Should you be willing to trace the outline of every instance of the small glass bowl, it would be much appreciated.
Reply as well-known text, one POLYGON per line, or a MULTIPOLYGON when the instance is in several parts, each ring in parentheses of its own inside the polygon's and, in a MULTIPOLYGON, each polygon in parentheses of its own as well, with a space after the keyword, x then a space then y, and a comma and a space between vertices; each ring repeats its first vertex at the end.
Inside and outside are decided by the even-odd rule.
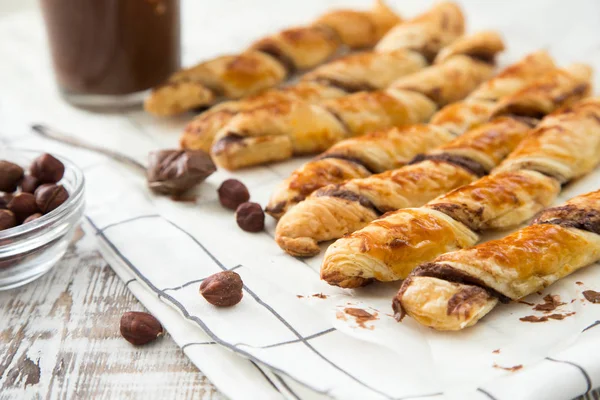
MULTIPOLYGON (((0 231, 0 290, 6 290, 26 284, 40 277, 51 269, 64 255, 70 243, 82 217, 84 208, 84 177, 82 171, 69 161, 53 154, 57 158, 65 165, 65 174, 60 182, 70 194, 68 200, 56 209, 45 215, 29 223, 5 230, 0 231)), ((33 151, 9 148, 0 148, 0 160, 5 160, 18 164, 27 170, 32 161, 43 153, 33 151)))

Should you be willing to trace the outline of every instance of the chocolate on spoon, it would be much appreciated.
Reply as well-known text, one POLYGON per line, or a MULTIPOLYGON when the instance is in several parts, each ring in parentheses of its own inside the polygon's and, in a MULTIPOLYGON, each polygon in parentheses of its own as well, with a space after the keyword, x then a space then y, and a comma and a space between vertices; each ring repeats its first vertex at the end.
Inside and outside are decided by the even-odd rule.
POLYGON ((145 166, 132 158, 121 153, 91 144, 43 125, 37 124, 32 126, 33 130, 42 136, 59 142, 105 155, 114 160, 132 167, 146 176, 149 188, 156 193, 164 195, 178 196, 204 181, 209 176, 216 171, 216 167, 207 153, 199 150, 162 150, 150 152, 148 166, 145 166))

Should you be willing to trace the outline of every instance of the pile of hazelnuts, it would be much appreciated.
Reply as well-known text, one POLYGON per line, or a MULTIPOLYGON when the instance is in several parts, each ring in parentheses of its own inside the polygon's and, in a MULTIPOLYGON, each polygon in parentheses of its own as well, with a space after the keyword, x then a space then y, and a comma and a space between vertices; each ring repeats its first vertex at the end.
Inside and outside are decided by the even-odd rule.
POLYGON ((4 160, 0 160, 0 192, 4 192, 0 197, 0 231, 31 222, 56 209, 68 199, 70 193, 58 182, 64 177, 65 167, 61 161, 49 154, 42 154, 33 161, 27 173, 20 165, 4 160))
POLYGON ((236 222, 241 229, 248 232, 259 232, 264 229, 265 215, 259 203, 249 202, 250 194, 246 186, 238 180, 234 179, 229 179, 224 181, 218 189, 219 201, 222 206, 235 211, 236 222))

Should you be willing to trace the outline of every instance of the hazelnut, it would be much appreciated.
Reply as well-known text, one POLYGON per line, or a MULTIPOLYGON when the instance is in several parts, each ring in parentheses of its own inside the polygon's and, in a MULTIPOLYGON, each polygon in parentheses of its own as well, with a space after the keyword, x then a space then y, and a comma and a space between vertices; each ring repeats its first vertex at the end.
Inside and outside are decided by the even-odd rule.
POLYGON ((33 221, 43 216, 44 215, 40 213, 36 213, 27 217, 23 222, 23 224, 25 224, 33 221))
POLYGON ((232 210, 236 210, 239 205, 246 202, 250 199, 250 195, 248 190, 246 186, 241 182, 235 179, 228 179, 223 182, 218 189, 219 200, 222 206, 232 210))
POLYGON ((48 213, 59 207, 61 205, 68 199, 69 195, 66 189, 62 185, 48 184, 44 184, 36 189, 35 194, 35 200, 40 211, 44 214, 48 213))
POLYGON ((30 167, 30 171, 31 175, 37 178, 40 183, 55 183, 60 181, 64 174, 65 168, 63 163, 51 155, 46 153, 35 159, 30 167))
POLYGON ((261 232, 264 228, 265 215, 261 206, 257 203, 250 202, 246 202, 239 205, 239 206, 236 210, 235 216, 239 227, 245 231, 250 232, 261 232))
POLYGON ((33 194, 21 192, 13 196, 7 206, 8 209, 13 212, 18 221, 21 222, 29 216, 38 212, 38 207, 36 203, 36 199, 33 194))
POLYGON ((18 165, 8 161, 0 160, 0 191, 12 193, 17 189, 19 183, 23 177, 25 171, 18 165))
POLYGON ((240 302, 243 296, 243 283, 240 276, 236 272, 230 271, 224 271, 212 275, 206 278, 200 286, 200 294, 211 304, 220 307, 230 307, 240 302))
POLYGON ((7 210, 0 210, 0 231, 6 230, 16 226, 17 225, 17 221, 15 216, 11 211, 7 210))
POLYGON ((156 339, 164 334, 163 328, 159 321, 152 315, 144 312, 127 312, 121 317, 120 324, 120 333, 125 339, 134 345, 143 345, 156 339))
POLYGON ((41 182, 35 177, 31 175, 26 175, 20 183, 21 191, 24 192, 33 194, 38 187, 40 186, 41 182))
POLYGON ((6 209, 8 208, 8 204, 14 195, 10 194, 7 193, 3 195, 0 195, 0 209, 6 209))

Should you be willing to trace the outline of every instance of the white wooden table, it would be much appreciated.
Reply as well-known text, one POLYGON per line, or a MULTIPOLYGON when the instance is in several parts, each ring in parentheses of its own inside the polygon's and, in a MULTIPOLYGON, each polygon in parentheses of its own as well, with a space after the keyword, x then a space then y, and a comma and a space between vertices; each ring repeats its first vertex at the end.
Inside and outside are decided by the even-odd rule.
POLYGON ((130 310, 144 310, 95 249, 96 244, 92 234, 85 234, 80 230, 65 258, 49 273, 37 281, 23 287, 0 293, 0 399, 31 399, 35 398, 60 399, 86 398, 91 399, 159 398, 164 399, 189 398, 209 400, 223 399, 216 389, 188 359, 168 335, 146 346, 136 347, 124 340, 119 334, 119 321, 122 314, 130 310))
MULTIPOLYGON (((127 289, 126 284, 119 279, 97 252, 92 234, 81 231, 64 259, 44 277, 24 287, 0 293, 0 400, 28 398, 92 398, 96 399, 151 398, 171 399, 176 398, 220 399, 225 398, 186 357, 168 335, 145 347, 133 347, 119 335, 119 320, 123 312, 144 309, 127 289)), ((34 6, 37 0, 0 0, 0 16, 34 6)), ((213 39, 196 37, 188 40, 188 45, 203 44, 213 39)), ((586 399, 600 399, 600 390, 587 395, 586 399)), ((296 21, 303 16, 286 15, 287 20, 296 21)), ((235 47, 227 44, 222 51, 229 51, 235 47)), ((347 2, 331 0, 330 3, 343 4, 347 2)), ((248 9, 249 17, 258 10, 248 9)), ((235 42, 234 34, 227 43, 235 42)), ((237 36, 240 41, 250 40, 237 36)))

